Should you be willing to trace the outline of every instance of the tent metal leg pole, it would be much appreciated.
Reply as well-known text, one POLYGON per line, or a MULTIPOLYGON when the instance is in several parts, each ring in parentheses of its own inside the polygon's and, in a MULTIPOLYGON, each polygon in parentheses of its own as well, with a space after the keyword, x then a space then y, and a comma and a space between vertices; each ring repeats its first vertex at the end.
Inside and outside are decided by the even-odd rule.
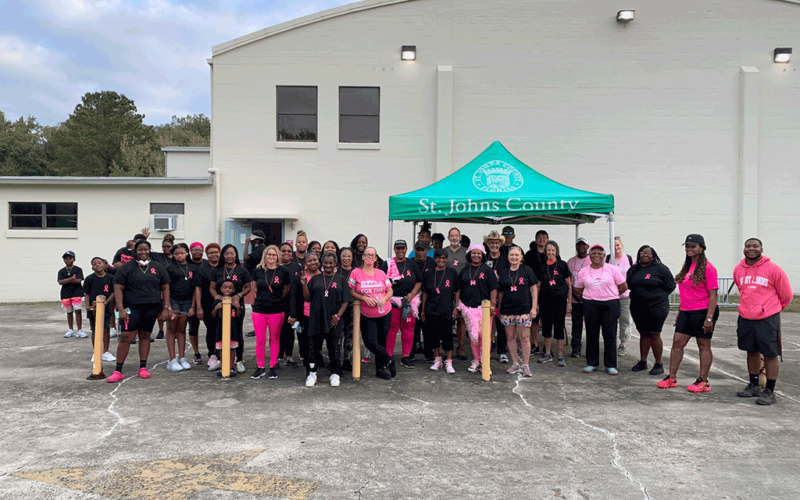
POLYGON ((577 241, 580 236, 580 232, 579 227, 580 229, 580 224, 576 224, 575 227, 575 242, 577 242, 577 241))
POLYGON ((609 239, 610 243, 609 247, 610 263, 615 265, 615 249, 614 245, 615 239, 614 241, 615 236, 614 229, 614 212, 609 213, 608 219, 609 229, 609 239))
POLYGON ((392 242, 393 225, 393 221, 389 219, 388 230, 388 243, 387 258, 393 255, 392 242))
MULTIPOLYGON (((416 229, 417 223, 416 221, 412 221, 412 237, 409 243, 410 245, 414 246, 416 242, 416 234, 417 230, 416 229)), ((413 247, 411 250, 414 251, 413 247)))

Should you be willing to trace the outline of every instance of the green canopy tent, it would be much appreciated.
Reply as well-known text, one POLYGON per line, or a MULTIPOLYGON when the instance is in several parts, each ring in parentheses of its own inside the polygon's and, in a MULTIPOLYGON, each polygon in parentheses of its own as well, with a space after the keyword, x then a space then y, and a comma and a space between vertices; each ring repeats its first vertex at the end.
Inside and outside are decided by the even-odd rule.
POLYGON ((601 218, 608 220, 610 241, 609 252, 613 260, 613 230, 614 196, 575 189, 555 181, 537 172, 512 155, 500 142, 495 141, 474 159, 454 173, 426 187, 404 194, 389 196, 389 244, 391 248, 392 231, 391 227, 394 220, 413 222, 416 236, 416 222, 425 220, 455 223, 547 225, 545 224, 570 224, 576 226, 577 239, 579 224, 592 223, 601 218))

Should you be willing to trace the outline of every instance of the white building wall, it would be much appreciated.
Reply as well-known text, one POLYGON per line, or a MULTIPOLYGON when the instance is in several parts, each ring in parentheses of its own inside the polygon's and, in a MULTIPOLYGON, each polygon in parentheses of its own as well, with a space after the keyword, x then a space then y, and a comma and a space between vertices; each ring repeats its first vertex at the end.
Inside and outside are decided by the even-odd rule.
MULTIPOLYGON (((213 216, 214 212, 213 186, 182 187, 126 186, 80 186, 34 185, 24 186, 4 185, 0 190, 0 217, 8 222, 9 202, 78 202, 78 230, 6 230, 0 242, 0 250, 5 257, 2 284, 0 288, 0 302, 58 301, 60 288, 56 278, 58 270, 64 267, 62 256, 68 249, 76 252, 76 263, 87 275, 92 273, 90 260, 96 256, 106 258, 110 264, 116 251, 144 227, 150 226, 150 202, 185 203, 185 215, 179 218, 175 241, 190 243, 197 240, 206 243, 214 240, 213 216)), ((154 250, 160 251, 161 236, 166 233, 153 232, 150 237, 154 250)))
MULTIPOLYGON (((688 232, 705 235, 710 259, 728 277, 741 256, 742 241, 738 241, 738 187, 741 65, 760 69, 759 188, 759 235, 765 240, 766 252, 788 271, 794 283, 800 282, 800 264, 788 257, 795 230, 787 219, 799 212, 797 164, 800 129, 800 84, 795 69, 798 62, 778 66, 771 61, 775 46, 800 46, 800 6, 774 0, 638 1, 635 20, 626 26, 614 21, 618 3, 553 0, 535 1, 418 0, 345 15, 278 34, 213 56, 213 162, 223 173, 223 218, 245 205, 290 206, 301 214, 297 226, 306 229, 312 239, 346 241, 362 231, 385 253, 388 196, 419 188, 434 181, 436 162, 436 70, 441 64, 454 67, 452 170, 462 166, 496 139, 536 170, 573 187, 616 195, 617 229, 631 254, 643 243, 652 244, 675 272, 683 257, 681 243, 688 232), (381 150, 337 150, 339 85, 381 86, 381 150), (319 89, 319 141, 317 149, 276 149, 275 85, 317 85, 319 89), (416 44, 418 61, 401 62, 398 55, 402 44, 416 44)), ((570 252, 574 227, 546 228, 570 252)), ((593 241, 607 241, 607 226, 595 223, 580 230, 593 241)), ((537 228, 517 228, 519 243, 526 247, 537 228)), ((476 239, 489 228, 465 227, 464 232, 476 239)), ((395 236, 410 239, 410 230, 396 222, 395 236)))
POLYGON ((210 148, 206 147, 171 147, 167 148, 161 148, 165 155, 165 165, 166 177, 199 177, 208 175, 208 170, 211 166, 210 155, 210 148))

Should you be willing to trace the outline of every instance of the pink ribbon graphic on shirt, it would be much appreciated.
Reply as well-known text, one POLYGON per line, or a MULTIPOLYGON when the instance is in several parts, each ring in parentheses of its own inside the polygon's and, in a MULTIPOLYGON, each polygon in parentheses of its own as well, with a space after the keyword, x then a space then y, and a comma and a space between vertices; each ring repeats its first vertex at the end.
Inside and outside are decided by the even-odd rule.
POLYGON ((454 260, 453 265, 454 267, 458 265, 458 260, 454 260))
POLYGON ((480 273, 479 278, 480 279, 485 279, 484 274, 485 273, 480 273))
POLYGON ((557 275, 558 275, 558 271, 556 270, 554 270, 554 276, 557 275))
POLYGON ((232 308, 231 315, 232 317, 236 317, 235 309, 234 311, 232 308))
POLYGON ((651 278, 651 274, 647 274, 644 279, 649 279, 651 278))
POLYGON ((154 275, 156 274, 156 270, 153 268, 151 268, 151 274, 155 274, 154 275))
POLYGON ((406 274, 409 278, 411 276, 411 272, 412 271, 408 270, 407 269, 406 274))
POLYGON ((474 280, 470 280, 470 284, 471 286, 475 286, 476 285, 476 281, 474 280))
POLYGON ((105 292, 109 292, 109 288, 107 284, 106 286, 105 284, 104 289, 103 291, 105 292))
POLYGON ((337 288, 337 285, 335 281, 331 284, 331 288, 337 288))
POLYGON ((450 281, 448 280, 446 280, 445 287, 450 287, 450 281))
POLYGON ((510 291, 514 292, 517 291, 517 287, 515 286, 511 286, 510 289, 510 291))
POLYGON ((524 280, 523 278, 519 278, 519 285, 524 285, 524 280))
POLYGON ((193 272, 191 271, 189 271, 188 277, 191 278, 193 278, 193 272))
POLYGON ((233 275, 231 279, 235 282, 236 281, 238 281, 238 279, 237 275, 233 275))

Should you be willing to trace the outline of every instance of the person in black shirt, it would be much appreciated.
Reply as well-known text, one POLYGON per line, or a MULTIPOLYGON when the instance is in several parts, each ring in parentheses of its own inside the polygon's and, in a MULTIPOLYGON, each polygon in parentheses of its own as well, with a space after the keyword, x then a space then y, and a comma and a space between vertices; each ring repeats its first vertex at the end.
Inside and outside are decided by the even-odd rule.
POLYGON ((304 279, 300 280, 302 286, 304 299, 309 302, 308 332, 309 340, 309 348, 304 357, 307 372, 306 387, 314 386, 317 378, 317 366, 323 363, 321 352, 323 340, 326 343, 329 357, 330 383, 332 387, 338 387, 342 373, 340 366, 340 350, 342 330, 341 318, 352 299, 348 284, 341 275, 335 273, 337 259, 334 253, 330 252, 323 255, 322 262, 323 272, 314 276, 310 281, 304 279))
POLYGON ((194 276, 193 284, 195 296, 196 315, 204 324, 206 328, 206 343, 209 372, 219 369, 221 363, 216 354, 215 346, 217 321, 212 315, 214 300, 209 287, 214 278, 214 274, 220 260, 220 245, 213 242, 207 245, 205 249, 208 260, 201 265, 194 276))
MULTIPOLYGON (((244 297, 250 292, 252 284, 252 280, 251 276, 245 268, 240 264, 238 250, 233 244, 227 244, 221 249, 221 253, 223 264, 215 268, 214 279, 210 284, 210 291, 215 300, 219 300, 219 296, 218 289, 224 280, 231 280, 234 284, 236 290, 232 298, 233 302, 241 308, 241 313, 236 317, 237 327, 239 330, 243 330, 245 312, 244 305, 244 297)), ((237 372, 242 373, 246 370, 243 360, 244 348, 244 341, 238 343, 236 350, 237 359, 236 368, 237 372)))
MULTIPOLYGON (((524 256, 524 264, 532 270, 539 282, 545 281, 545 263, 547 259, 545 252, 545 246, 549 239, 548 231, 540 230, 535 233, 535 241, 530 243, 530 249, 524 256)), ((532 342, 531 351, 532 356, 540 353, 539 345, 540 317, 534 317, 531 327, 531 340, 532 342)))
POLYGON ((394 353, 397 331, 401 331, 402 354, 401 365, 411 370, 415 367, 413 359, 410 357, 414 339, 415 318, 418 317, 421 299, 419 295, 422 279, 422 274, 419 269, 411 260, 406 258, 407 245, 405 240, 397 240, 394 245, 395 257, 387 259, 380 268, 392 282, 393 295, 391 299, 392 313, 386 347, 388 353, 394 353))
MULTIPOLYGON (((292 360, 292 356, 295 339, 295 331, 288 322, 283 322, 281 327, 279 359, 288 366, 294 367, 298 366, 296 362, 292 360)), ((298 277, 302 269, 296 259, 291 245, 285 242, 279 247, 280 255, 280 265, 285 269, 287 277, 287 281, 291 286, 291 282, 298 277)), ((282 310, 286 319, 291 315, 290 302, 291 291, 282 297, 282 310)), ((301 265, 304 266, 304 260, 301 265)))
POLYGON ((290 284, 289 298, 290 302, 287 322, 294 328, 296 323, 299 323, 296 328, 297 334, 299 355, 308 371, 308 357, 309 347, 308 324, 310 309, 310 302, 306 301, 303 292, 303 287, 302 280, 308 282, 314 276, 320 273, 319 266, 319 260, 317 254, 311 252, 307 252, 305 258, 305 269, 300 271, 299 275, 294 277, 290 284))
MULTIPOLYGON (((216 317, 217 323, 216 331, 217 335, 215 346, 217 350, 217 355, 218 359, 222 359, 223 335, 223 305, 222 301, 223 297, 232 297, 236 292, 236 283, 229 278, 223 278, 217 287, 218 298, 213 302, 212 316, 216 317)), ((231 305, 230 336, 230 342, 231 360, 235 359, 236 352, 243 339, 241 326, 244 322, 237 319, 244 317, 243 303, 232 300, 231 305)), ((231 365, 230 374, 231 378, 237 376, 237 370, 231 365)), ((219 377, 223 376, 221 371, 216 374, 219 377)))
POLYGON ((306 253, 308 249, 308 244, 307 233, 303 230, 298 230, 295 243, 296 251, 293 256, 294 261, 302 268, 303 268, 305 264, 304 262, 306 253))
POLYGON ((135 259, 135 252, 134 247, 139 241, 146 240, 150 234, 148 228, 143 228, 141 233, 138 233, 134 235, 133 239, 127 242, 125 247, 120 248, 115 254, 112 261, 112 267, 119 269, 124 264, 135 259))
MULTIPOLYGON (((342 327, 342 362, 341 364, 342 370, 351 371, 352 367, 353 341, 353 307, 348 307, 341 319, 342 327)), ((352 265, 354 252, 350 247, 343 247, 338 251, 339 259, 339 265, 337 268, 337 273, 342 276, 346 283, 348 282, 353 269, 352 265)))
POLYGON ((542 325, 542 333, 545 340, 545 350, 537 362, 545 363, 553 360, 552 349, 552 337, 555 337, 557 345, 557 365, 564 368, 566 364, 564 357, 565 325, 565 316, 571 312, 572 277, 566 262, 561 259, 559 246, 555 241, 549 240, 545 247, 546 260, 544 268, 545 273, 540 285, 539 302, 542 325))
MULTIPOLYGON (((199 299, 195 302, 196 314, 188 317, 188 332, 189 338, 193 351, 193 364, 197 365, 202 364, 202 357, 199 351, 199 343, 198 341, 200 318, 198 314, 201 308, 199 299)), ((203 258, 203 253, 204 247, 202 243, 196 241, 189 245, 191 259, 188 261, 199 271, 200 267, 208 261, 203 258)), ((191 286, 195 288, 194 281, 191 286)), ((194 289, 192 294, 195 294, 194 289)), ((196 270, 194 274, 196 275, 196 270)))
MULTIPOLYGON (((257 266, 261 263, 263 254, 266 248, 266 237, 263 231, 259 230, 254 230, 250 236, 245 241, 245 252, 243 265, 252 276, 257 266), (252 245, 252 252, 248 253, 248 252, 252 245)), ((246 333, 246 337, 256 337, 255 330, 246 333)))
POLYGON ((640 360, 631 370, 640 371, 647 369, 647 358, 651 348, 655 359, 655 363, 649 374, 654 375, 664 374, 662 361, 663 343, 661 336, 662 328, 669 312, 669 296, 674 290, 677 284, 669 268, 661 262, 655 250, 647 244, 638 249, 636 264, 627 270, 627 281, 630 292, 630 309, 632 318, 640 335, 640 360))
MULTIPOLYGON (((432 272, 435 267, 434 258, 426 256, 429 250, 429 242, 421 239, 415 243, 413 262, 421 274, 423 281, 428 272, 432 272)), ((410 356, 413 360, 417 353, 422 354, 428 364, 434 364, 433 350, 426 347, 422 341, 424 334, 424 321, 416 321, 414 332, 414 347, 410 356)))
POLYGON ((496 277, 493 270, 484 263, 484 253, 482 245, 475 244, 469 247, 467 254, 470 263, 464 267, 459 274, 459 286, 456 295, 456 304, 466 322, 466 326, 469 334, 473 358, 472 365, 467 369, 471 372, 477 372, 481 364, 482 314, 482 300, 489 300, 492 313, 496 307, 498 286, 496 277))
MULTIPOLYGON (((87 318, 90 323, 90 327, 95 334, 95 320, 96 298, 101 295, 105 297, 105 303, 103 323, 103 348, 102 361, 114 361, 117 359, 109 352, 110 336, 110 328, 112 323, 113 311, 111 304, 113 300, 113 277, 106 272, 107 266, 107 262, 102 257, 96 257, 91 260, 92 269, 95 272, 86 277, 83 284, 87 314, 87 318)), ((93 346, 94 347, 96 334, 91 336, 93 346)))
POLYGON ((169 303, 170 295, 168 274, 163 266, 150 260, 150 243, 142 239, 135 246, 136 261, 129 261, 119 269, 114 278, 114 294, 117 311, 119 311, 120 340, 118 345, 116 371, 106 380, 111 383, 120 382, 124 377, 122 371, 123 365, 127 357, 131 343, 135 338, 139 337, 139 348, 140 366, 138 374, 139 378, 147 379, 151 376, 146 366, 150 348, 149 337, 155 322, 159 316, 166 320, 169 315, 169 303))
POLYGON ((499 274, 498 306, 502 322, 505 327, 511 356, 513 362, 507 373, 512 374, 517 373, 521 370, 524 377, 532 377, 529 366, 530 352, 530 328, 538 312, 538 295, 539 283, 533 271, 522 263, 523 257, 522 251, 519 247, 515 246, 508 251, 509 268, 499 274), (517 353, 517 340, 519 336, 522 353, 522 366, 520 366, 517 353))
MULTIPOLYGON (((166 269, 167 269, 169 265, 175 262, 173 251, 175 245, 174 240, 175 238, 173 234, 167 233, 162 238, 161 246, 162 252, 151 252, 151 259, 160 264, 166 269)), ((156 336, 156 339, 163 339, 165 335, 164 326, 164 322, 159 318, 158 323, 159 329, 156 336)))
MULTIPOLYGON (((493 230, 486 236, 484 236, 484 242, 487 249, 486 261, 486 265, 493 269, 496 277, 505 269, 509 266, 507 254, 507 248, 503 243, 504 239, 497 231, 493 230)), ((496 347, 499 360, 500 363, 508 363, 507 342, 505 328, 499 318, 499 311, 493 311, 493 339, 496 340, 496 347)), ((504 234, 510 231, 510 235, 506 237, 509 241, 513 241, 514 233, 513 228, 507 226, 503 229, 504 234)))
POLYGON ((276 371, 279 355, 281 329, 284 323, 285 315, 283 308, 283 299, 289 292, 290 285, 289 274, 286 267, 279 265, 279 248, 274 245, 267 246, 262 254, 261 261, 254 270, 253 278, 256 286, 256 296, 253 304, 252 321, 256 339, 256 355, 257 367, 250 379, 257 379, 266 375, 265 366, 267 339, 267 331, 269 331, 269 344, 270 358, 269 379, 278 379, 276 371))
POLYGON ((166 269, 170 279, 170 315, 167 325, 167 346, 170 360, 166 369, 173 371, 189 370, 191 366, 185 358, 186 334, 186 327, 189 316, 196 315, 196 307, 193 287, 194 275, 197 271, 197 267, 188 259, 189 249, 185 243, 180 243, 174 246, 174 262, 170 263, 166 269), (176 358, 175 344, 176 338, 178 354, 176 358))
POLYGON ((455 373, 452 361, 453 350, 452 323, 458 314, 458 310, 455 306, 455 299, 459 284, 458 276, 454 268, 447 266, 448 253, 443 249, 437 249, 434 254, 434 260, 437 266, 423 278, 423 291, 421 319, 425 324, 424 328, 426 349, 434 351, 435 358, 431 370, 439 370, 443 365, 440 350, 440 344, 444 348, 447 358, 444 364, 447 373, 455 373))
POLYGON ((73 311, 76 320, 78 331, 75 336, 79 338, 84 338, 88 336, 82 331, 82 320, 81 309, 83 300, 81 282, 84 278, 83 272, 80 267, 74 266, 75 254, 71 251, 66 251, 62 257, 66 266, 58 271, 57 278, 58 282, 61 286, 60 296, 62 307, 67 312, 68 330, 64 335, 65 338, 72 337, 74 332, 73 327, 73 311))

